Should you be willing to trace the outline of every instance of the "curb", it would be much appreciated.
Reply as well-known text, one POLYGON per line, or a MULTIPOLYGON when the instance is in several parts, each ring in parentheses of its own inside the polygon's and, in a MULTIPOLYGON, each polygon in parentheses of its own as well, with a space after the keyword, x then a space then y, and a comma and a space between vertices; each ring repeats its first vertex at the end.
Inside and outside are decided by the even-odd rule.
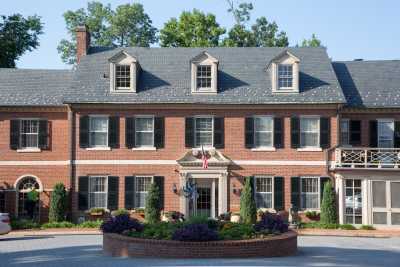
POLYGON ((53 235, 98 235, 102 234, 102 232, 98 230, 15 230, 6 235, 9 236, 34 236, 53 235))
POLYGON ((314 229, 312 230, 297 230, 298 235, 301 236, 326 236, 347 237, 360 237, 379 238, 383 238, 400 237, 400 233, 386 232, 381 231, 377 230, 366 231, 360 230, 328 230, 320 229, 316 230, 314 229))

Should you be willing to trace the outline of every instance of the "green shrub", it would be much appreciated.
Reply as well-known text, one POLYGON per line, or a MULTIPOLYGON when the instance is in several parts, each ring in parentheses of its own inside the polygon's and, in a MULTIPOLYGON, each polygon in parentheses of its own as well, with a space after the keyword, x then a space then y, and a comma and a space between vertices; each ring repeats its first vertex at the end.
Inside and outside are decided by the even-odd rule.
MULTIPOLYGON (((177 228, 179 228, 178 224, 167 223, 165 222, 159 222, 161 223, 151 224, 146 224, 142 233, 141 232, 141 237, 151 239, 162 239, 169 240, 171 239, 173 234, 177 228)), ((131 235, 135 237, 135 234, 131 235)))
POLYGON ((103 220, 98 220, 94 221, 85 221, 77 225, 78 228, 100 228, 100 227, 103 222, 103 220))
POLYGON ((64 221, 66 217, 67 203, 67 193, 65 187, 62 183, 56 183, 54 187, 51 196, 49 212, 49 222, 62 222, 64 221))
POLYGON ((335 224, 337 221, 336 203, 336 199, 334 191, 332 185, 330 181, 329 181, 325 183, 324 188, 323 197, 321 207, 320 222, 323 224, 335 224))
POLYGON ((108 212, 105 208, 101 208, 95 207, 97 208, 90 208, 92 209, 88 210, 88 213, 100 213, 104 214, 108 212))
POLYGON ((350 224, 342 224, 344 225, 340 225, 340 229, 345 230, 356 230, 358 229, 354 226, 350 224))
POLYGON ((184 222, 184 225, 195 224, 207 224, 210 229, 216 229, 220 226, 220 222, 214 219, 209 218, 206 216, 193 216, 184 222))
POLYGON ((341 226, 340 225, 335 223, 333 224, 324 224, 320 222, 311 222, 307 223, 301 223, 299 226, 299 227, 304 229, 307 228, 324 229, 337 229, 341 226))
POLYGON ((241 220, 246 224, 252 224, 256 222, 257 216, 257 211, 253 193, 252 178, 250 177, 246 177, 245 179, 245 183, 240 199, 240 212, 241 220))
POLYGON ((371 225, 362 225, 360 228, 360 230, 377 230, 371 225))
POLYGON ((115 217, 116 216, 124 214, 129 215, 130 215, 130 212, 127 210, 123 208, 122 208, 115 210, 111 212, 111 215, 115 217))
POLYGON ((70 222, 66 221, 61 221, 63 222, 51 222, 43 224, 42 224, 41 228, 45 229, 54 228, 71 228, 76 227, 76 225, 70 222))
POLYGON ((40 228, 40 224, 32 220, 22 219, 12 219, 10 223, 11 227, 13 230, 26 229, 36 229, 40 228))
POLYGON ((161 211, 160 206, 160 200, 161 202, 160 196, 160 192, 158 187, 156 184, 152 183, 150 186, 146 200, 145 217, 145 221, 148 223, 156 223, 160 222, 161 211))
POLYGON ((249 224, 235 223, 226 223, 219 232, 220 239, 221 238, 227 240, 233 240, 248 239, 252 238, 255 234, 254 228, 253 226, 249 224))
POLYGON ((304 213, 307 218, 315 218, 319 216, 320 214, 316 211, 307 211, 304 213))

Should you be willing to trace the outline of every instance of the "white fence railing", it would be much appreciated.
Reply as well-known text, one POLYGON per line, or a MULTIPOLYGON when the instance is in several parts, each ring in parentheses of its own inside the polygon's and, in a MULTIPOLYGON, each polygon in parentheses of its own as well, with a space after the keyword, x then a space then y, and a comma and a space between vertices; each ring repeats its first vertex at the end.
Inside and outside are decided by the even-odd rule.
POLYGON ((335 168, 398 168, 400 164, 400 148, 337 148, 335 151, 335 168))

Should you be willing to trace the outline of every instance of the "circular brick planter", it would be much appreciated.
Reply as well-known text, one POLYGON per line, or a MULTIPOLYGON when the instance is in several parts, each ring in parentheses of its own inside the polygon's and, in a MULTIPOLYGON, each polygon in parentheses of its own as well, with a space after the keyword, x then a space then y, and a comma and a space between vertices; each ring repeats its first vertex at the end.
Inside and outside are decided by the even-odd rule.
POLYGON ((290 231, 280 235, 262 239, 222 241, 202 242, 186 242, 166 240, 157 240, 136 238, 115 234, 103 234, 103 253, 107 255, 121 257, 147 257, 170 258, 209 258, 268 257, 277 257, 294 255, 297 251, 297 233, 290 231))

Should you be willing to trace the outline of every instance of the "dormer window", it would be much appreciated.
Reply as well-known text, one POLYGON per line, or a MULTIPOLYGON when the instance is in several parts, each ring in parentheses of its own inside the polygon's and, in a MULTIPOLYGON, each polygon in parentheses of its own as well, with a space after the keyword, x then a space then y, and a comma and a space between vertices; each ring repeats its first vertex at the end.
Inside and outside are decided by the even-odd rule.
POLYGON ((300 60, 295 56, 286 50, 280 54, 272 60, 268 66, 269 72, 270 70, 272 93, 299 93, 299 64, 300 60))
POLYGON ((110 63, 110 91, 113 93, 129 93, 136 92, 137 83, 140 67, 138 61, 133 57, 128 54, 124 51, 121 51, 109 59, 110 63))
POLYGON ((191 64, 192 90, 191 90, 193 94, 213 94, 217 93, 217 82, 218 64, 218 60, 213 57, 205 52, 203 52, 191 60, 191 64))

